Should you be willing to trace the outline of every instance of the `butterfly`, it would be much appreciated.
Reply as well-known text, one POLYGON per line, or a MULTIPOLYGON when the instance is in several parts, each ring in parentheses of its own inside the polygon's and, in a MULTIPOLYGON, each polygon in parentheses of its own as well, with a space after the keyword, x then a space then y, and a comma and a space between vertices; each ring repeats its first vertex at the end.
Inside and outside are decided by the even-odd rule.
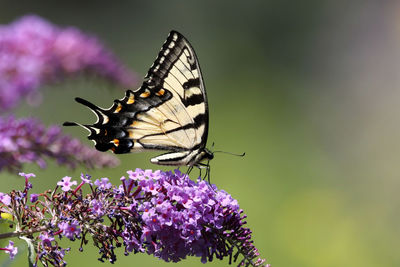
POLYGON ((90 131, 88 139, 94 141, 96 149, 100 151, 110 150, 116 154, 154 150, 162 150, 167 152, 151 159, 152 163, 160 165, 181 166, 197 167, 201 168, 208 167, 209 160, 213 159, 213 153, 206 148, 209 120, 209 114, 207 97, 198 59, 192 46, 184 36, 176 31, 171 31, 161 49, 155 61, 149 70, 140 88, 135 91, 127 90, 124 98, 115 100, 112 106, 106 110, 81 98, 74 99, 92 110, 97 117, 97 121, 91 125, 86 125, 74 122, 65 122, 63 126, 80 126, 90 131))

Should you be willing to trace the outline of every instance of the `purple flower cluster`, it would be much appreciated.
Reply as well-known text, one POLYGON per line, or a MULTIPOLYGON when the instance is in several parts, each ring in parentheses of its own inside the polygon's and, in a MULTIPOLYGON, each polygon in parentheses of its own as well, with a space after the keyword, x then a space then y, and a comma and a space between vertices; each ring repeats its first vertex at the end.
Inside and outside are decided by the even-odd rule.
POLYGON ((97 179, 92 183, 89 175, 81 175, 81 183, 75 188, 70 187, 77 181, 71 181, 70 177, 64 177, 58 184, 64 188, 67 181, 69 186, 57 193, 58 187, 41 194, 33 206, 28 206, 28 196, 27 192, 30 188, 27 175, 22 174, 26 179, 25 191, 13 191, 8 195, 11 199, 8 205, 0 206, 0 212, 6 212, 13 215, 20 230, 6 236, 33 236, 33 244, 37 254, 36 261, 40 261, 46 266, 50 264, 57 266, 65 264, 64 256, 67 250, 60 247, 55 237, 65 237, 72 241, 79 239, 82 246, 88 243, 87 237, 91 236, 99 250, 101 261, 108 260, 112 263, 116 261, 115 249, 124 246, 125 254, 134 253, 147 253, 166 261, 177 262, 189 256, 199 256, 203 263, 217 259, 229 258, 229 263, 238 261, 238 266, 265 266, 265 260, 258 258, 259 254, 251 239, 251 231, 244 226, 246 217, 236 201, 226 192, 215 187, 200 179, 196 182, 191 181, 187 176, 176 170, 175 173, 137 169, 133 171, 128 171, 128 178, 121 177, 122 184, 116 187, 111 184, 107 178, 97 179), (83 195, 82 186, 89 186, 91 194, 83 195))
MULTIPOLYGON (((230 227, 239 229, 242 225, 238 203, 230 195, 223 191, 217 191, 216 188, 212 188, 204 181, 200 180, 196 183, 178 171, 165 173, 159 171, 153 172, 149 170, 145 171, 138 169, 134 172, 128 172, 130 178, 124 180, 126 188, 132 183, 137 183, 141 188, 140 193, 136 195, 135 199, 142 199, 135 208, 130 209, 140 214, 143 225, 142 233, 139 239, 133 241, 141 245, 136 250, 143 249, 166 261, 176 262, 189 256, 200 256, 203 263, 212 260, 213 254, 221 259, 230 253, 222 239, 227 223, 231 221, 233 215, 236 220, 230 227), (217 233, 221 234, 219 238, 214 238, 217 233)), ((132 240, 128 238, 125 242, 131 244, 132 240)))
POLYGON ((66 76, 73 75, 84 71, 96 74, 125 87, 130 87, 134 85, 136 79, 133 74, 124 67, 109 50, 104 47, 97 38, 86 34, 73 27, 59 27, 37 16, 29 15, 21 18, 8 25, 0 25, 0 110, 8 110, 14 107, 23 97, 28 96, 28 100, 37 98, 37 90, 42 84, 61 79, 66 76))
POLYGON ((69 136, 62 134, 61 129, 55 126, 47 128, 37 120, 33 119, 16 119, 12 116, 8 117, 0 117, 0 170, 16 171, 21 169, 24 163, 35 163, 42 168, 46 167, 46 158, 52 158, 56 160, 58 164, 66 165, 74 169, 79 164, 84 164, 89 167, 110 167, 118 165, 118 160, 111 155, 99 152, 94 149, 84 146, 79 140, 70 138, 69 136))

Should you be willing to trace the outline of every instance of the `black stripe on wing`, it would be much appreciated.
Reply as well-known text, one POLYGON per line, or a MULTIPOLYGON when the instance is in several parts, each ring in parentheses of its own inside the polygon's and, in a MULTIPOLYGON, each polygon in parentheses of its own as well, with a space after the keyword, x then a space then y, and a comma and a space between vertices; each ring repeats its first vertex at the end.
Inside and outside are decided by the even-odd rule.
POLYGON ((181 85, 183 89, 183 98, 180 93, 180 99, 185 107, 196 105, 204 103, 205 107, 204 114, 204 121, 205 127, 201 137, 203 146, 204 148, 207 141, 209 118, 207 97, 200 67, 196 54, 193 48, 183 35, 175 31, 171 31, 161 49, 155 61, 149 70, 146 76, 146 80, 143 86, 149 86, 162 87, 166 77, 171 74, 171 70, 184 52, 186 61, 183 65, 188 66, 186 69, 191 73, 193 77, 187 77, 187 80, 181 85), (201 89, 201 93, 192 93, 191 88, 196 87, 201 89), (197 71, 197 75, 193 74, 197 71))
POLYGON ((187 51, 189 56, 186 56, 187 62, 184 62, 183 66, 189 65, 188 71, 191 73, 196 69, 199 77, 186 77, 188 80, 181 85, 184 90, 189 90, 194 87, 199 87, 202 91, 202 93, 185 97, 185 91, 183 93, 184 97, 180 97, 181 102, 187 107, 190 105, 194 105, 208 101, 206 100, 203 82, 201 76, 201 71, 194 51, 186 39, 179 33, 175 31, 171 31, 167 39, 153 64, 149 70, 145 78, 145 81, 141 87, 151 87, 162 88, 165 81, 166 76, 172 75, 171 70, 184 52, 187 51))
POLYGON ((200 89, 200 79, 198 78, 194 78, 196 79, 187 79, 189 80, 182 85, 185 90, 189 89, 193 87, 199 87, 200 89))

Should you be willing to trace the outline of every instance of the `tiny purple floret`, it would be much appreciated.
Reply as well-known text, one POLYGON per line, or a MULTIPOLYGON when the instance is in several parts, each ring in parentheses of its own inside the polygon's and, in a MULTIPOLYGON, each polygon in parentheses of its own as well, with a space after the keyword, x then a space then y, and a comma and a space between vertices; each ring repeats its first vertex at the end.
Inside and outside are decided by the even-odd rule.
POLYGON ((31 194, 30 196, 30 200, 33 204, 34 203, 38 200, 38 194, 31 194))
POLYGON ((91 177, 91 176, 87 174, 85 176, 82 172, 80 177, 82 181, 83 182, 87 184, 93 185, 91 184, 93 184, 91 180, 90 181, 91 177))
POLYGON ((10 259, 14 259, 15 256, 18 252, 18 248, 16 247, 14 247, 14 243, 13 241, 9 241, 9 245, 5 248, 5 252, 9 254, 10 255, 10 259))
POLYGON ((19 175, 26 178, 27 179, 31 178, 32 177, 36 177, 36 175, 32 173, 28 173, 28 174, 21 172, 20 171, 19 175))
POLYGON ((62 186, 61 190, 62 189, 65 192, 67 192, 71 190, 71 186, 73 185, 77 185, 77 182, 75 181, 71 181, 71 177, 67 176, 65 176, 62 180, 57 183, 57 185, 62 186))
POLYGON ((6 205, 8 205, 6 206, 10 205, 11 201, 11 197, 8 195, 4 193, 1 193, 0 191, 0 202, 1 202, 6 205))
POLYGON ((62 232, 63 235, 71 240, 74 240, 76 235, 78 235, 81 233, 81 229, 79 227, 79 223, 75 220, 74 220, 70 222, 62 222, 58 224, 58 226, 62 232))
POLYGON ((51 246, 51 242, 54 240, 55 240, 53 236, 49 235, 49 233, 48 232, 44 232, 40 234, 39 237, 42 241, 43 244, 49 246, 51 246))
POLYGON ((108 178, 101 178, 101 181, 98 179, 95 180, 94 184, 100 189, 110 189, 112 186, 112 184, 110 183, 108 178))
POLYGON ((92 213, 97 216, 103 216, 104 214, 103 203, 100 201, 95 199, 90 202, 90 203, 92 207, 92 213))

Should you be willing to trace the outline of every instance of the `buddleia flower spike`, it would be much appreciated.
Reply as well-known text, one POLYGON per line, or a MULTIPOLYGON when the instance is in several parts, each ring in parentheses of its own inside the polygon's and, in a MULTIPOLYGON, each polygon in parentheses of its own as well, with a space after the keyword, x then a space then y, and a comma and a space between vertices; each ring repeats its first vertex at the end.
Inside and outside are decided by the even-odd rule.
POLYGON ((61 179, 54 190, 49 190, 37 195, 33 204, 27 203, 32 185, 27 181, 33 176, 29 174, 21 174, 26 180, 24 191, 15 190, 2 196, 0 212, 12 214, 18 231, 0 234, 0 238, 29 237, 29 242, 34 250, 33 264, 53 265, 58 266, 66 264, 68 248, 62 248, 59 240, 63 237, 71 241, 80 241, 80 252, 92 238, 99 251, 99 261, 117 261, 116 250, 122 249, 125 254, 146 253, 168 262, 178 262, 189 256, 196 256, 204 263, 217 259, 227 259, 230 264, 234 262, 239 266, 265 266, 265 260, 259 258, 259 253, 253 244, 251 230, 245 226, 246 216, 236 200, 226 192, 200 179, 196 182, 190 180, 188 176, 178 171, 168 172, 137 169, 133 171, 128 171, 127 176, 121 177, 121 185, 113 185, 108 178, 94 179, 87 175, 81 175, 80 182, 68 176, 61 179))
POLYGON ((54 159, 60 165, 64 165, 71 168, 75 168, 80 165, 84 165, 89 168, 113 167, 119 164, 119 160, 112 156, 97 151, 84 145, 78 140, 62 133, 60 128, 56 126, 46 128, 39 120, 31 118, 16 119, 12 116, 0 117, 0 171, 5 170, 12 172, 16 172, 22 169, 23 165, 27 163, 33 163, 42 168, 46 168, 48 159, 54 159))
POLYGON ((85 72, 86 74, 91 73, 124 87, 128 88, 136 84, 136 75, 130 71, 95 37, 85 33, 74 27, 61 27, 53 24, 38 16, 32 15, 26 15, 7 25, 0 25, 0 111, 7 111, 15 107, 22 98, 27 98, 29 103, 38 105, 39 93, 39 88, 44 85, 85 72))

